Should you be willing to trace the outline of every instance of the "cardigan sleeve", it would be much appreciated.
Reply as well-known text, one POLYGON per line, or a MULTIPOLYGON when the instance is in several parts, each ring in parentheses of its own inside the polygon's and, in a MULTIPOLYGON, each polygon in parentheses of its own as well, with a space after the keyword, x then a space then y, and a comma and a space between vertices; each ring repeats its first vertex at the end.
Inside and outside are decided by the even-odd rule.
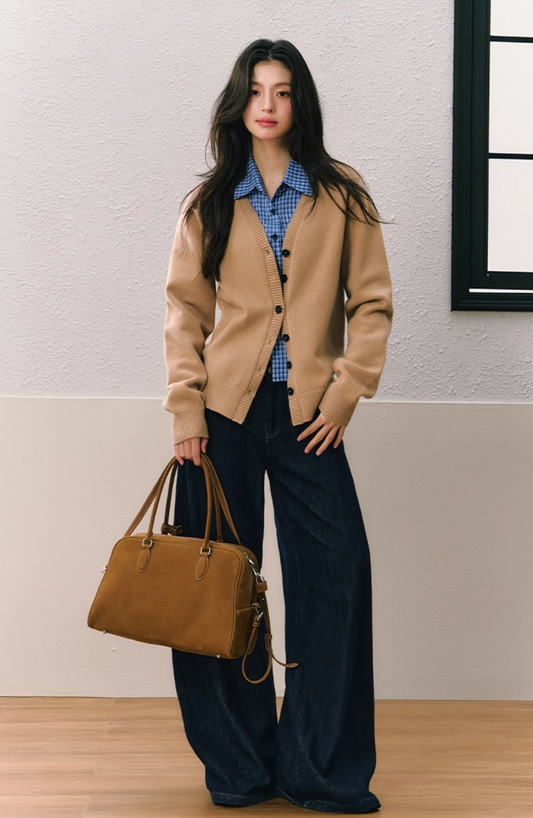
MULTIPOLYGON (((360 206, 354 202, 351 207, 362 221, 347 216, 341 261, 340 273, 346 297, 345 306, 348 339, 344 355, 333 360, 333 368, 336 378, 329 384, 319 403, 319 408, 328 420, 338 425, 347 426, 352 416, 360 397, 371 398, 376 393, 385 362, 387 340, 390 333, 393 313, 392 300, 392 286, 380 222, 367 223, 360 206)), ((377 215, 369 202, 368 207, 373 214, 377 215)))
POLYGON ((207 280, 202 274, 200 265, 201 255, 201 222, 195 209, 185 224, 183 205, 177 224, 169 263, 166 287, 166 314, 164 328, 164 357, 167 370, 167 387, 169 391, 162 406, 172 414, 171 432, 173 445, 193 436, 209 437, 204 413, 205 397, 203 391, 208 378, 201 354, 207 338, 214 329, 216 304, 216 282, 211 275, 207 280))

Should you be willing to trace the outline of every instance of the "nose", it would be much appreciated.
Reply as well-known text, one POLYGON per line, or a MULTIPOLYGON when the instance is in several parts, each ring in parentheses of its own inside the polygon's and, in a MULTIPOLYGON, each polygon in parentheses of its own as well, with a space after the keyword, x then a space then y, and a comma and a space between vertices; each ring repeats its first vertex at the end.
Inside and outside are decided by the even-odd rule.
POLYGON ((273 109, 273 104, 271 100, 270 96, 267 92, 265 95, 264 101, 262 106, 262 110, 267 111, 272 111, 273 109))

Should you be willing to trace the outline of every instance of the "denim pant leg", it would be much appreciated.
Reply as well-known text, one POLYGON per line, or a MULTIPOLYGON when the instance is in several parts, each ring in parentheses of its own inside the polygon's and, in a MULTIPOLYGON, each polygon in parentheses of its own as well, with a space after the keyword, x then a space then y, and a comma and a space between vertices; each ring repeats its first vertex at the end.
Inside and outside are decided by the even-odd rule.
MULTIPOLYGON (((277 793, 301 806, 322 811, 364 813, 379 809, 380 801, 367 789, 375 767, 370 558, 362 517, 343 443, 336 450, 331 446, 321 455, 303 453, 309 438, 299 442, 295 439, 308 423, 292 427, 285 382, 275 382, 266 374, 242 425, 206 408, 210 438, 206 449, 218 472, 241 540, 255 552, 261 566, 264 504, 264 472, 268 471, 281 561, 286 616, 285 633, 287 658, 300 664, 285 671, 286 687, 279 725, 276 718, 273 676, 254 686, 242 678, 241 662, 173 651, 174 674, 188 741, 206 766, 206 784, 215 802, 238 806, 258 803, 277 793)), ((183 534, 204 537, 206 510, 203 470, 187 460, 178 470, 175 522, 183 524, 183 534)), ((266 666, 263 622, 255 649, 246 662, 252 679, 261 676, 266 666)), ((235 541, 224 519, 224 539, 235 541)))
POLYGON ((370 553, 361 512, 343 441, 335 450, 332 444, 320 455, 316 455, 317 445, 306 455, 303 450, 313 435, 297 442, 296 438, 310 423, 292 426, 285 383, 273 383, 271 422, 267 437, 268 473, 273 503, 284 587, 286 655, 299 666, 285 672, 286 686, 277 734, 279 749, 275 769, 276 791, 300 806, 323 811, 363 813, 379 809, 381 803, 368 787, 375 768, 374 706, 370 553))
MULTIPOLYGON (((233 659, 219 658, 172 650, 174 677, 186 735, 191 746, 205 766, 205 782, 214 802, 237 806, 256 804, 275 796, 273 789, 273 770, 277 748, 276 735, 277 719, 275 689, 272 673, 257 686, 248 682, 241 672, 242 658, 233 659)), ((254 552, 261 567, 263 547, 265 459, 259 438, 250 431, 260 411, 262 392, 248 414, 245 424, 241 425, 212 410, 205 409, 209 438, 206 451, 218 473, 241 542, 254 552)), ((175 524, 181 524, 183 536, 204 537, 207 509, 205 481, 202 467, 187 459, 177 468, 175 524)), ((246 661, 246 672, 252 679, 261 677, 269 663, 264 641, 265 627, 262 619, 255 649, 246 661)), ((237 542, 224 517, 223 536, 226 542, 237 542)), ((215 517, 213 513, 211 538, 216 539, 215 517)))

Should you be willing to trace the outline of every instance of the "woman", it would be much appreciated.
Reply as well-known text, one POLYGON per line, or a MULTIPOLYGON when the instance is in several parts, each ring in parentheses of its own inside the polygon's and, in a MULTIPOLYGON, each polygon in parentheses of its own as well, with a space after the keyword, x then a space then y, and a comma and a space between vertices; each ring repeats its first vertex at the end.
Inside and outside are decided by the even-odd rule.
MULTIPOLYGON (((172 414, 172 438, 178 462, 175 520, 185 536, 204 537, 206 513, 205 486, 199 452, 207 452, 218 473, 240 537, 262 563, 265 471, 269 477, 282 570, 286 617, 285 641, 288 660, 299 665, 286 671, 286 689, 278 724, 273 674, 256 686, 243 679, 240 661, 172 651, 174 675, 187 738, 205 767, 206 785, 215 804, 246 807, 279 795, 305 808, 328 812, 363 813, 379 810, 380 801, 368 788, 375 766, 370 553, 342 437, 360 397, 374 396, 384 364, 392 316, 390 275, 377 211, 359 176, 351 166, 333 160, 324 149, 320 106, 315 85, 303 57, 289 41, 259 39, 242 51, 214 109, 209 141, 216 165, 190 194, 178 220, 166 286, 165 355, 169 392, 162 405, 172 414), (345 347, 345 316, 348 322, 348 343, 345 347), (215 329, 216 303, 221 315, 215 329)), ((262 629, 246 669, 251 678, 260 678, 267 664, 262 629)), ((224 519, 224 539, 236 542, 224 519)))

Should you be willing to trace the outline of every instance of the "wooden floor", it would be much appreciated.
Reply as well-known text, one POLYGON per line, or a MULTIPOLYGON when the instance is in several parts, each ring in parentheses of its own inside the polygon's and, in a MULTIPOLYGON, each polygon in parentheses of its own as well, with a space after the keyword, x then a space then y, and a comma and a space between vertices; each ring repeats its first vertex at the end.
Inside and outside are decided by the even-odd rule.
MULTIPOLYGON (((177 699, 25 698, 0 698, 0 817, 5 818, 119 818, 195 818, 227 814, 233 809, 214 805, 204 784, 204 768, 187 744, 177 699)), ((376 701, 376 716, 378 765, 370 786, 383 805, 378 814, 392 818, 494 818, 498 816, 533 818, 533 702, 413 701, 376 701)), ((302 809, 279 797, 257 806, 237 808, 245 816, 288 816, 318 814, 315 810, 302 809)))

